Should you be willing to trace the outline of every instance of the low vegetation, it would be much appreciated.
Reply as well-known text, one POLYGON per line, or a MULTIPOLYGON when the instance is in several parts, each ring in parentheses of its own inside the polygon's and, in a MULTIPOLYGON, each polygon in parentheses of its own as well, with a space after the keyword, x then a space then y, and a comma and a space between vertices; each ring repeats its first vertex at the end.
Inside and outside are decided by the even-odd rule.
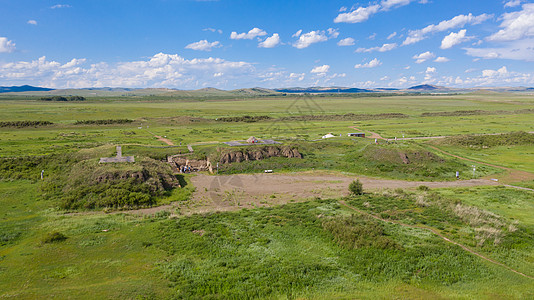
MULTIPOLYGON (((194 174, 176 175, 165 162, 169 155, 189 153, 186 158, 219 162, 219 174, 253 173, 271 169, 276 173, 322 170, 402 180, 453 181, 458 170, 462 179, 472 179, 472 163, 445 155, 420 140, 389 142, 347 137, 346 132, 373 131, 386 138, 470 134, 430 142, 451 153, 489 163, 514 162, 505 166, 529 171, 532 152, 532 107, 531 96, 474 94, 455 96, 390 95, 378 99, 373 95, 270 96, 261 98, 227 96, 214 99, 203 94, 184 97, 174 96, 111 97, 82 102, 51 101, 47 103, 6 95, 0 100, 0 251, 0 298, 69 298, 158 299, 329 299, 378 299, 395 297, 408 299, 473 298, 504 298, 527 299, 533 296, 532 280, 483 259, 439 237, 436 232, 506 266, 533 277, 534 203, 531 192, 497 186, 439 189, 421 186, 414 190, 384 190, 377 192, 353 182, 350 196, 343 198, 337 191, 342 182, 317 181, 317 191, 333 199, 303 198, 270 190, 265 196, 243 195, 243 205, 235 205, 233 212, 212 212, 217 207, 207 190, 192 198, 194 174), (269 156, 269 146, 229 147, 221 142, 246 139, 251 136, 283 142, 275 147, 289 147, 293 156, 269 156), (123 145, 123 154, 135 156, 136 163, 98 164, 98 158, 114 156, 116 144, 123 145), (300 112, 303 102, 312 99, 318 108, 300 112), (168 146, 153 135, 165 136, 177 146, 168 146), (331 131, 337 137, 323 141, 320 137, 331 131), (221 163, 221 154, 231 154, 228 161, 221 163), (150 132, 133 125, 140 121, 150 132), (192 143, 193 154, 186 148, 192 143), (247 197, 257 197, 250 204, 247 197), (190 211, 207 211, 191 215, 190 211)), ((494 168, 476 164, 476 178, 500 172, 494 168)), ((239 191, 220 191, 222 201, 231 201, 239 191)), ((533 187, 531 179, 516 184, 533 187)))
POLYGON ((28 127, 35 127, 42 126, 53 125, 54 123, 47 121, 3 121, 1 122, 0 123, 0 127, 15 127, 19 128, 28 127))
POLYGON ((250 123, 273 119, 269 116, 263 115, 258 116, 254 116, 244 115, 246 116, 232 117, 220 117, 216 119, 217 121, 224 122, 243 122, 250 123))
POLYGON ((534 113, 534 109, 524 109, 520 110, 507 111, 499 110, 494 111, 480 110, 463 110, 459 111, 437 112, 427 112, 420 115, 423 117, 439 117, 448 116, 446 117, 455 116, 463 116, 486 115, 492 115, 515 114, 530 114, 534 113))
POLYGON ((73 101, 85 101, 86 99, 85 97, 81 96, 52 96, 50 97, 41 97, 40 100, 43 101, 58 101, 62 102, 73 101))
POLYGON ((323 223, 323 227, 334 236, 334 239, 341 247, 349 249, 356 249, 368 247, 380 249, 402 249, 402 247, 386 235, 383 225, 369 217, 353 215, 349 217, 337 217, 326 220, 323 223))
POLYGON ((73 165, 71 170, 65 174, 51 177, 47 179, 42 189, 46 197, 58 200, 61 208, 66 209, 127 208, 146 207, 156 204, 158 197, 169 196, 171 190, 180 186, 178 179, 174 175, 169 165, 149 158, 144 158, 134 163, 116 164, 100 164, 94 160, 85 160, 73 165))
POLYGON ((358 178, 357 180, 353 181, 350 183, 348 188, 351 195, 362 195, 363 193, 363 186, 361 182, 360 182, 358 178))
MULTIPOLYGON (((304 142, 298 143, 298 150, 303 158, 272 157, 259 160, 251 160, 245 159, 231 160, 235 163, 223 164, 219 169, 220 174, 228 174, 262 172, 267 169, 280 171, 325 170, 335 170, 359 174, 389 178, 415 180, 455 180, 455 172, 459 170, 464 178, 472 176, 469 165, 461 161, 448 157, 443 157, 436 154, 414 144, 398 144, 394 143, 375 145, 368 140, 360 139, 360 140, 304 142)), ((486 166, 479 166, 477 175, 488 174, 498 171, 486 166)))
POLYGON ((68 238, 64 234, 60 232, 55 231, 48 234, 42 239, 42 243, 51 243, 62 242, 66 240, 68 238))
POLYGON ((106 119, 102 120, 79 120, 74 123, 74 125, 102 125, 121 124, 126 124, 134 122, 133 120, 129 119, 106 119))
POLYGON ((487 148, 499 146, 527 145, 534 145, 534 133, 518 132, 513 132, 511 133, 491 135, 465 135, 446 138, 443 143, 451 145, 457 145, 466 147, 479 148, 487 148))

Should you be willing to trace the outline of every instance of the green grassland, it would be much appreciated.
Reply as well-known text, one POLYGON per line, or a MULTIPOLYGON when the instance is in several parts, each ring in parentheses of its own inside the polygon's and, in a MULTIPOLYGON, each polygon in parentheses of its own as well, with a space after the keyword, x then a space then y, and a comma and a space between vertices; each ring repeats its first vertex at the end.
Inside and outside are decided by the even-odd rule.
MULTIPOLYGON (((188 152, 187 144, 194 146, 193 158, 207 158, 216 163, 223 151, 245 150, 253 147, 229 147, 222 142, 256 137, 274 139, 299 150, 303 159, 274 157, 268 159, 220 165, 220 174, 255 173, 271 168, 279 172, 326 170, 345 174, 404 180, 451 181, 458 170, 464 179, 472 178, 471 163, 445 154, 431 147, 435 147, 465 158, 527 172, 534 172, 532 135, 525 133, 481 137, 472 135, 534 131, 534 96, 523 94, 478 93, 461 95, 350 96, 224 97, 176 96, 90 97, 84 102, 44 102, 33 96, 0 96, 0 122, 49 121, 51 125, 0 127, 0 298, 35 299, 65 298, 188 299, 272 299, 379 298, 534 299, 534 281, 470 253, 425 229, 429 228, 489 258, 532 277, 534 268, 534 193, 500 186, 482 187, 382 191, 344 198, 335 194, 332 199, 308 199, 279 206, 182 216, 179 210, 155 210, 144 215, 128 212, 133 208, 147 208, 189 200, 195 189, 190 174, 176 176, 164 161, 170 155, 188 152), (447 139, 391 141, 346 137, 346 133, 358 131, 352 127, 390 139, 404 137, 453 136, 447 139), (136 163, 121 165, 98 165, 98 158, 114 156, 116 144, 123 145, 123 155, 135 155, 136 163), (128 119, 134 122, 119 124, 74 124, 78 121, 128 119), (257 122, 238 122, 242 116, 268 116, 257 122), (343 136, 325 140, 320 137, 329 132, 343 136), (153 135, 167 137, 175 146, 167 145, 153 135), (509 142, 509 136, 522 135, 521 142, 509 142), (237 117, 233 123, 217 120, 223 117, 237 117), (45 170, 45 180, 40 180, 41 170, 45 170), (367 214, 389 221, 376 220, 367 214), (339 201, 363 212, 359 213, 339 201)), ((503 169, 477 164, 476 179, 502 173, 503 169)), ((534 188, 530 180, 516 184, 534 188)))
MULTIPOLYGON (((393 295, 408 298, 500 298, 523 299, 533 297, 532 281, 476 257, 422 229, 411 229, 366 218, 342 206, 335 200, 323 200, 229 213, 220 213, 169 218, 169 213, 160 213, 146 217, 123 214, 82 214, 66 215, 54 207, 54 203, 38 199, 36 184, 26 181, 0 182, 2 242, 0 246, 0 292, 1 297, 29 298, 246 298, 389 298, 393 295), (50 232, 60 232, 68 238, 64 241, 44 242, 50 232)), ((532 240, 534 228, 529 216, 521 216, 509 208, 499 211, 498 218, 505 225, 513 224, 519 229, 511 232, 507 229, 501 243, 495 246, 492 241, 478 247, 474 232, 478 225, 457 216, 443 203, 458 202, 455 190, 441 190, 441 198, 425 192, 409 193, 399 191, 381 194, 371 194, 347 199, 350 204, 381 216, 442 229, 442 233, 467 244, 474 249, 532 275, 532 240), (424 206, 416 204, 421 195, 431 204, 424 206)), ((462 194, 470 196, 467 203, 484 206, 492 193, 504 193, 498 187, 479 190, 462 189, 462 194)), ((513 205, 534 205, 532 198, 525 192, 511 192, 522 200, 513 205)))

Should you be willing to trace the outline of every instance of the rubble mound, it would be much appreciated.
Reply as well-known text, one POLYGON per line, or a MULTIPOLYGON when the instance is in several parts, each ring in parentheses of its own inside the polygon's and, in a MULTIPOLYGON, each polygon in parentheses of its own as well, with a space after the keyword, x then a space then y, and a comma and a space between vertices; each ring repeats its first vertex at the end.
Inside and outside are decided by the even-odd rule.
POLYGON ((266 159, 271 157, 302 158, 302 154, 296 148, 289 146, 267 146, 263 147, 256 147, 247 149, 237 150, 232 150, 227 152, 223 152, 220 158, 219 163, 225 164, 237 162, 260 160, 266 159))

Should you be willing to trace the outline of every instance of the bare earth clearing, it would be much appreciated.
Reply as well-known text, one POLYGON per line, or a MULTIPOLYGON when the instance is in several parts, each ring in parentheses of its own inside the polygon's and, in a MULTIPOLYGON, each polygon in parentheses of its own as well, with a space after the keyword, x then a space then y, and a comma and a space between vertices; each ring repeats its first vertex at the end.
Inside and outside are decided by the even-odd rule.
MULTIPOLYGON (((191 200, 185 203, 175 203, 163 206, 129 211, 129 213, 152 214, 162 210, 170 210, 179 209, 181 214, 189 215, 196 213, 203 213, 221 211, 232 211, 245 208, 266 207, 292 202, 306 201, 312 198, 337 198, 348 193, 348 185, 357 178, 353 176, 345 176, 338 173, 314 172, 303 172, 305 173, 282 174, 263 174, 219 175, 219 176, 200 174, 192 178, 191 180, 196 189, 191 200)), ((433 188, 482 186, 499 185, 499 183, 486 179, 479 179, 442 182, 406 181, 369 178, 358 176, 364 187, 368 191, 390 188, 414 188, 423 185, 433 188)))

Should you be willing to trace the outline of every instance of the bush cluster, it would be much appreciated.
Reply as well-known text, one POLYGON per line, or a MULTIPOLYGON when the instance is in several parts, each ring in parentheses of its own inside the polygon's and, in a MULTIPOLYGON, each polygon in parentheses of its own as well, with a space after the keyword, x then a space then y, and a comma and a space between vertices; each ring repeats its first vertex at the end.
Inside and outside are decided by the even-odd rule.
POLYGON ((85 101, 86 99, 85 97, 79 96, 70 96, 66 97, 62 96, 52 96, 50 97, 41 97, 40 100, 45 101, 85 101))
POLYGON ((271 117, 269 116, 264 115, 258 116, 254 116, 244 115, 246 116, 227 117, 223 117, 217 118, 217 121, 224 122, 242 122, 251 123, 271 119, 271 117))
POLYGON ((383 226, 377 221, 370 218, 361 216, 359 218, 353 215, 350 217, 338 217, 327 220, 323 224, 323 228, 329 232, 334 236, 334 240, 341 246, 348 249, 355 249, 367 247, 371 247, 381 249, 401 249, 401 246, 387 236, 384 231, 383 226))
POLYGON ((42 243, 52 243, 65 241, 68 238, 63 233, 55 231, 48 234, 42 239, 42 243))
POLYGON ((133 121, 134 120, 126 119, 103 119, 101 120, 79 120, 74 123, 74 125, 102 125, 119 124, 123 124, 132 123, 133 121))
POLYGON ((62 172, 78 160, 75 155, 69 154, 52 154, 54 155, 36 156, 30 156, 11 158, 0 158, 0 180, 13 179, 19 179, 36 180, 40 179, 41 170, 45 170, 44 176, 47 177, 54 173, 62 172))
POLYGON ((355 179, 357 180, 351 182, 348 187, 349 191, 352 195, 362 195, 363 193, 363 186, 359 179, 355 179))
POLYGON ((15 127, 19 128, 26 127, 33 127, 50 125, 54 124, 54 123, 47 121, 3 121, 1 122, 0 123, 0 127, 15 127))
POLYGON ((489 135, 465 135, 453 137, 446 138, 443 143, 454 145, 459 145, 469 147, 490 147, 501 146, 524 145, 534 145, 534 134, 529 133, 520 131, 521 132, 514 132, 505 134, 489 135))

